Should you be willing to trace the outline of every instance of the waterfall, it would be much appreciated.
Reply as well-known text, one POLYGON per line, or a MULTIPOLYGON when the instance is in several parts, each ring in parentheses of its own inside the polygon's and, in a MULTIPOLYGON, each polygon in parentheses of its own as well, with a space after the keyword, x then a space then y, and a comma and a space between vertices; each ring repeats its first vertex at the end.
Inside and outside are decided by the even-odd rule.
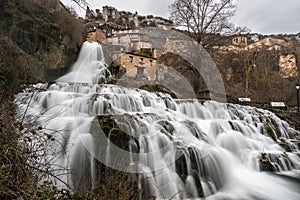
POLYGON ((54 138, 46 148, 49 156, 44 160, 51 160, 52 168, 58 170, 57 175, 61 180, 54 180, 58 186, 63 187, 66 182, 74 191, 79 190, 83 183, 89 188, 97 187, 96 179, 99 174, 99 162, 112 168, 129 172, 134 168, 138 171, 140 185, 143 191, 143 197, 154 196, 158 199, 176 199, 195 198, 220 199, 300 199, 300 161, 299 142, 300 132, 294 129, 286 122, 280 119, 272 112, 252 107, 208 101, 202 102, 195 99, 172 99, 170 95, 161 93, 152 93, 142 90, 114 85, 103 84, 110 75, 106 67, 101 44, 85 42, 80 54, 70 73, 58 79, 56 83, 50 84, 38 84, 18 95, 17 101, 20 116, 24 115, 27 122, 33 121, 43 128, 37 132, 42 136, 54 138), (112 129, 106 136, 105 129, 113 127, 101 127, 101 120, 113 124, 121 131, 115 133, 112 129), (116 145, 121 142, 124 149, 116 145))
POLYGON ((110 76, 110 72, 106 69, 105 64, 104 56, 101 45, 100 45, 96 43, 89 42, 85 42, 80 52, 79 57, 77 61, 74 65, 69 73, 64 76, 60 77, 57 81, 62 82, 68 82, 91 83, 96 84, 100 83, 104 83, 106 79, 108 73, 110 76))

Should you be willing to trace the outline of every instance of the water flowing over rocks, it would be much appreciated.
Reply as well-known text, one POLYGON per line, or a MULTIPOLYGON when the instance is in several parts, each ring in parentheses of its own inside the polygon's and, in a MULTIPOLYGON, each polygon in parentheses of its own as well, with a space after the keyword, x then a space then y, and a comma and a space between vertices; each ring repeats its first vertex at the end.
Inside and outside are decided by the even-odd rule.
POLYGON ((54 180, 58 186, 65 187, 64 183, 68 184, 75 192, 83 188, 89 190, 97 187, 106 168, 119 170, 132 175, 132 180, 138 180, 138 186, 142 191, 142 198, 155 197, 159 199, 173 199, 195 198, 220 199, 299 199, 300 173, 299 141, 300 133, 271 112, 253 107, 192 99, 173 99, 169 94, 161 93, 152 93, 139 89, 122 87, 103 83, 111 76, 107 70, 101 46, 96 43, 85 43, 77 62, 70 73, 60 78, 54 83, 47 86, 40 84, 35 86, 36 90, 28 90, 23 93, 19 94, 16 101, 19 107, 19 116, 25 115, 25 122, 35 121, 43 128, 37 133, 42 135, 46 133, 55 139, 45 148, 48 153, 47 157, 41 158, 41 162, 50 162, 53 169, 57 170, 57 175, 61 181, 54 180))

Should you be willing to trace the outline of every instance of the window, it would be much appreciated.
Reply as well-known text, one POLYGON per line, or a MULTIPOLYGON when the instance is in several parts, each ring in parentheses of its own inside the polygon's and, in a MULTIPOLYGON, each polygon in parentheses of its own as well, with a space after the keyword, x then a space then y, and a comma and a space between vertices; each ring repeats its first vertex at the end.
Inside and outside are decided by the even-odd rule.
POLYGON ((150 60, 150 66, 154 65, 153 64, 153 60, 150 60))
POLYGON ((130 62, 131 64, 133 61, 133 56, 129 56, 130 62))
POLYGON ((144 71, 145 67, 137 67, 137 75, 144 75, 144 71))
POLYGON ((144 64, 143 61, 145 59, 141 58, 140 59, 140 64, 143 65, 144 64))

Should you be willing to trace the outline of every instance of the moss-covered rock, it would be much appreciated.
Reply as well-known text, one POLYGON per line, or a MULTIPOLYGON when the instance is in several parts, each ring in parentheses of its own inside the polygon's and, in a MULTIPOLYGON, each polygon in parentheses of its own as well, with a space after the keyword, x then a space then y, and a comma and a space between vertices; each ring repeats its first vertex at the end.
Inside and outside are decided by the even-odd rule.
POLYGON ((156 83, 150 83, 143 85, 138 88, 144 90, 151 92, 160 92, 168 94, 173 98, 177 98, 177 95, 172 90, 168 88, 163 86, 164 85, 160 85, 156 83))
POLYGON ((129 142, 132 137, 127 134, 121 127, 119 127, 118 123, 116 120, 120 121, 120 119, 122 120, 120 116, 98 116, 97 118, 100 126, 106 137, 113 143, 120 148, 123 149, 127 151, 129 151, 129 142))
POLYGON ((118 169, 121 167, 129 168, 130 161, 127 157, 123 157, 112 150, 112 152, 108 152, 112 149, 107 148, 109 141, 118 147, 119 151, 123 150, 127 152, 131 151, 138 152, 139 148, 136 141, 134 137, 126 131, 129 128, 125 126, 128 126, 131 116, 126 114, 124 115, 104 115, 98 116, 93 120, 90 131, 94 139, 95 147, 98 150, 95 150, 96 154, 101 154, 102 158, 95 156, 94 167, 96 171, 96 174, 94 174, 95 180, 93 180, 95 189, 91 190, 93 188, 87 188, 79 195, 88 194, 85 192, 91 189, 90 197, 94 198, 115 199, 123 198, 126 199, 138 199, 140 195, 138 184, 138 175, 133 173, 128 173, 118 169), (110 166, 105 163, 102 156, 109 156, 111 160, 110 166))
POLYGON ((261 156, 260 160, 259 158, 260 170, 263 171, 272 171, 272 172, 276 171, 273 165, 269 159, 268 158, 266 153, 262 153, 261 156))
POLYGON ((277 116, 283 120, 284 120, 289 123, 292 127, 299 131, 300 131, 300 113, 295 112, 291 112, 278 110, 273 110, 273 112, 275 112, 277 116))

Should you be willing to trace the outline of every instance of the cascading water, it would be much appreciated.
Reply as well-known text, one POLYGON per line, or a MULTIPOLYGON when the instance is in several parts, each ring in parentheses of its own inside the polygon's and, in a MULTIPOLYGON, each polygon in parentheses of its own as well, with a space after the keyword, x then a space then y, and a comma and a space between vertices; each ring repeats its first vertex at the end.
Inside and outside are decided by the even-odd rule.
POLYGON ((93 128, 99 117, 111 117, 129 136, 125 142, 129 147, 128 159, 124 156, 125 166, 135 165, 139 170, 139 179, 143 192, 143 197, 154 196, 158 199, 181 199, 188 198, 231 199, 300 199, 300 166, 299 143, 300 133, 281 120, 274 114, 265 110, 244 106, 220 103, 212 101, 201 102, 197 100, 174 100, 168 95, 160 93, 156 94, 137 89, 127 88, 114 85, 102 84, 109 75, 107 71, 101 46, 96 43, 84 43, 78 60, 70 73, 58 79, 56 83, 47 86, 40 84, 35 86, 40 92, 28 91, 20 94, 18 98, 19 111, 22 115, 26 111, 26 121, 35 120, 43 129, 38 133, 50 135, 55 139, 47 149, 50 155, 44 160, 51 160, 52 168, 58 170, 57 175, 61 180, 56 180, 58 185, 63 186, 63 182, 68 184, 74 191, 79 190, 83 181, 91 188, 97 187, 95 180, 98 174, 97 159, 107 164, 111 164, 110 160, 114 160, 113 146, 103 142, 103 136, 99 141, 97 129, 93 128), (47 88, 43 92, 41 88, 47 88))
POLYGON ((97 43, 85 42, 79 55, 79 57, 77 61, 72 68, 71 72, 70 72, 64 76, 61 77, 57 80, 58 82, 89 83, 97 84, 105 82, 107 77, 110 73, 105 66, 106 65, 103 54, 102 47, 98 44, 97 43))

